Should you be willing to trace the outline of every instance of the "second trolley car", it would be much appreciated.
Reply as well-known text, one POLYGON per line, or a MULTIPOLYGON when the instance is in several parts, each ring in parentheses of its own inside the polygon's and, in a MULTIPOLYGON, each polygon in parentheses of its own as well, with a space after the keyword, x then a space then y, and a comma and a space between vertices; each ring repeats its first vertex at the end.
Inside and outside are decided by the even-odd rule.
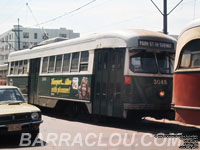
POLYGON ((88 36, 50 44, 12 53, 9 56, 9 67, 8 84, 20 87, 23 93, 27 95, 30 103, 46 107, 58 108, 61 111, 69 113, 86 113, 98 115, 127 118, 141 117, 145 116, 164 117, 169 113, 171 104, 172 94, 172 81, 173 65, 176 42, 174 38, 160 33, 144 30, 138 30, 124 30, 95 34, 88 36))
POLYGON ((199 93, 200 87, 200 20, 192 23, 185 29, 179 37, 177 47, 175 63, 174 83, 173 100, 174 105, 176 112, 176 117, 175 119, 184 123, 200 125, 200 91, 199 93))

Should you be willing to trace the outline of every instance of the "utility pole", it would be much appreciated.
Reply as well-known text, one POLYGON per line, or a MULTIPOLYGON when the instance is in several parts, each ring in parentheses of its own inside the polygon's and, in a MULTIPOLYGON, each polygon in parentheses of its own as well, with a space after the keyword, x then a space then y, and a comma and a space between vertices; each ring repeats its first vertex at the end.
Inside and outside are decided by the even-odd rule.
POLYGON ((13 33, 14 31, 16 38, 17 36, 17 41, 15 41, 18 45, 17 51, 18 50, 20 50, 20 32, 23 30, 20 30, 19 19, 18 17, 18 24, 17 29, 12 29, 13 33))
POLYGON ((20 50, 20 36, 19 23, 19 17, 18 19, 18 50, 20 50))
POLYGON ((153 0, 151 0, 151 1, 161 14, 162 16, 163 14, 163 32, 164 34, 168 34, 168 15, 172 13, 171 12, 173 12, 174 8, 175 10, 177 6, 179 6, 180 3, 184 1, 182 0, 172 9, 171 10, 171 11, 170 10, 168 14, 167 7, 167 0, 163 0, 163 13, 159 8, 159 7, 155 4, 153 0))

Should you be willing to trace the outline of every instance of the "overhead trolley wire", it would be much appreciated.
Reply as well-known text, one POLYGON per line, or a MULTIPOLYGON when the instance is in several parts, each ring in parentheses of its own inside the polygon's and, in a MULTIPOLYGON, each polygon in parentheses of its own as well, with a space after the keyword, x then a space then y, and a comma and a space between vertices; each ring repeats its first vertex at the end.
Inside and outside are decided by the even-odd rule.
MULTIPOLYGON (((28 9, 32 15, 36 23, 39 24, 38 20, 37 19, 33 13, 32 9, 29 7, 28 3, 26 3, 26 5, 28 9)), ((38 25, 42 34, 43 35, 44 35, 47 40, 48 38, 47 34, 45 30, 45 29, 40 27, 40 25, 38 25)))
POLYGON ((48 23, 56 20, 68 15, 73 13, 91 4, 95 2, 97 0, 93 0, 89 2, 71 11, 67 12, 62 15, 56 17, 49 20, 45 21, 41 23, 36 24, 35 26, 39 26, 43 24, 47 24, 48 23))

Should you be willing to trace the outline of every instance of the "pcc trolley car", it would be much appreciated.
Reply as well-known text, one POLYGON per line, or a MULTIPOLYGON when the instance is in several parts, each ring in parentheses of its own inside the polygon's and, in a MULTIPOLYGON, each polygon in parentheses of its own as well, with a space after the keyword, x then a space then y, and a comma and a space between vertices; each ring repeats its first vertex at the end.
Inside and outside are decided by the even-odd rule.
POLYGON ((185 29, 179 37, 177 47, 175 63, 174 83, 173 100, 174 105, 176 112, 176 117, 175 119, 182 122, 192 124, 196 124, 200 125, 200 90, 200 36, 200 20, 194 22, 185 29))
POLYGON ((135 117, 149 116, 162 117, 170 112, 170 107, 172 96, 172 82, 173 64, 176 42, 173 38, 160 33, 143 30, 123 30, 91 35, 86 37, 69 40, 57 43, 50 44, 12 53, 9 56, 9 67, 8 84, 17 86, 21 88, 24 94, 27 94, 30 103, 46 107, 55 107, 64 112, 77 113, 88 113, 98 115, 117 117, 135 117))

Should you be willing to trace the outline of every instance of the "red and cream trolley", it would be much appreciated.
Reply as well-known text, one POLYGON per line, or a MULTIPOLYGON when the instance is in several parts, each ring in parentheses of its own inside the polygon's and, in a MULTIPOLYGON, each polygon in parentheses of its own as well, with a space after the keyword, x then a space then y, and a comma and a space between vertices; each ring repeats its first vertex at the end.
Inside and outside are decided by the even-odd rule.
POLYGON ((175 119, 178 121, 185 123, 191 124, 200 125, 200 20, 199 20, 190 24, 182 33, 179 37, 177 45, 175 62, 174 71, 174 77, 173 98, 173 102, 176 113, 176 115, 175 119))

